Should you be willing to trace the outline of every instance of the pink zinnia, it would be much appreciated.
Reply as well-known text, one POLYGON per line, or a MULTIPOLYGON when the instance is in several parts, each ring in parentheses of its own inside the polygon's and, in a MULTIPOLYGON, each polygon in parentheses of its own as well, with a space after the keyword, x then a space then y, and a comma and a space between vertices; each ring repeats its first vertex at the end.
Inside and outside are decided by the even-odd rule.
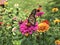
POLYGON ((6 2, 8 0, 0 0, 0 5, 3 5, 5 1, 6 2))
POLYGON ((27 26, 28 21, 26 20, 23 22, 19 22, 19 27, 22 34, 25 35, 26 33, 31 34, 35 31, 37 30, 38 24, 37 22, 33 27, 33 25, 27 26))
POLYGON ((38 12, 37 11, 36 16, 38 16, 38 17, 43 15, 45 13, 43 12, 38 12))

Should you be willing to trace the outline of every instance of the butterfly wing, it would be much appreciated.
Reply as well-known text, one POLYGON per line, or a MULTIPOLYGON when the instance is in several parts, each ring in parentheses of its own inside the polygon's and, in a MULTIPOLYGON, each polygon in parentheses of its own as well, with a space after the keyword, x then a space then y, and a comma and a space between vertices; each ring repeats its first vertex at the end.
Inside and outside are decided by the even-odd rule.
POLYGON ((33 25, 35 25, 36 21, 36 18, 35 17, 31 15, 28 19, 28 23, 29 23, 33 25))
POLYGON ((33 9, 31 13, 28 18, 28 23, 33 24, 31 25, 35 25, 36 21, 35 14, 36 16, 36 9, 33 9))

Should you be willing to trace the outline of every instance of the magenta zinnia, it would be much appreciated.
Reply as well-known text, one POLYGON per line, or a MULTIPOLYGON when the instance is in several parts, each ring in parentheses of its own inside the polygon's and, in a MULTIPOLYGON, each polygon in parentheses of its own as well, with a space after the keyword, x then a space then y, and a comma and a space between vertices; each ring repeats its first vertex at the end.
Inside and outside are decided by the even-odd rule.
POLYGON ((34 25, 27 26, 28 22, 26 19, 25 21, 21 22, 19 22, 19 25, 20 31, 23 35, 27 35, 31 34, 37 30, 38 23, 37 23, 33 26, 34 25))
POLYGON ((45 13, 43 12, 38 12, 37 11, 36 16, 38 16, 38 17, 43 15, 45 13))

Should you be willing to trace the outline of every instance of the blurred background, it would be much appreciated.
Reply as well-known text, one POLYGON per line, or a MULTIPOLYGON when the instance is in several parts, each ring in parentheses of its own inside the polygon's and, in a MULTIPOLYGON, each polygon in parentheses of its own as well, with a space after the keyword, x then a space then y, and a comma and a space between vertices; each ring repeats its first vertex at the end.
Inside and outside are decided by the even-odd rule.
MULTIPOLYGON (((29 15, 31 13, 32 10, 36 8, 38 8, 39 5, 41 5, 42 6, 42 10, 41 11, 44 11, 46 13, 42 16, 43 17, 37 18, 37 20, 41 21, 41 20, 48 20, 50 22, 50 31, 46 32, 47 33, 47 36, 45 36, 46 38, 45 39, 46 39, 46 42, 45 45, 55 45, 54 41, 55 42, 55 40, 59 40, 60 39, 60 0, 7 0, 7 1, 5 0, 5 2, 3 2, 4 0, 3 1, 0 1, 0 3, 3 2, 2 4, 0 4, 0 45, 21 45, 21 41, 24 40, 24 36, 21 34, 21 32, 19 31, 19 26, 18 23, 20 20, 25 20, 29 15)), ((34 42, 34 45, 38 45, 38 44, 35 44, 35 42, 34 42)), ((42 44, 41 45, 42 45, 42 44)))

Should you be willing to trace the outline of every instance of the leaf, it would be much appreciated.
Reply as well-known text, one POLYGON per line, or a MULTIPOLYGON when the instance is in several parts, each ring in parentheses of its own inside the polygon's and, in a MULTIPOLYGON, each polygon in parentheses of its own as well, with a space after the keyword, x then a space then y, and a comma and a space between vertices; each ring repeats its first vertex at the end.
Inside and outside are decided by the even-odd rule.
POLYGON ((31 40, 30 42, 30 39, 24 39, 21 43, 21 45, 33 45, 31 40))

